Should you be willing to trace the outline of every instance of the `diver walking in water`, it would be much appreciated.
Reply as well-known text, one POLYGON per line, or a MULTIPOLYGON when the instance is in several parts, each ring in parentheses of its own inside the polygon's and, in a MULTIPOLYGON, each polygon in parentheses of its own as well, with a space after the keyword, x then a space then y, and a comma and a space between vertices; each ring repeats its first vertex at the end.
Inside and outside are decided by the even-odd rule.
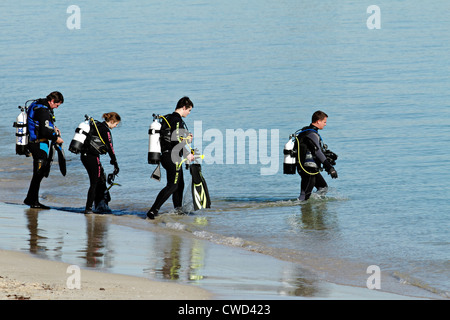
POLYGON ((45 99, 39 99, 34 101, 28 108, 28 122, 27 127, 29 134, 29 140, 28 147, 33 157, 33 174, 27 195, 23 203, 33 208, 42 209, 49 209, 49 207, 44 205, 39 202, 39 189, 43 178, 48 175, 50 168, 50 162, 48 158, 50 145, 50 142, 62 144, 64 140, 60 137, 61 133, 55 125, 54 109, 58 108, 64 101, 63 95, 59 91, 54 91, 48 95, 45 99))
POLYGON ((301 129, 301 131, 296 138, 298 145, 299 160, 297 163, 297 170, 301 177, 301 193, 297 200, 308 200, 310 197, 313 189, 315 186, 318 192, 326 192, 328 186, 325 180, 320 173, 321 164, 326 171, 334 179, 339 178, 334 166, 337 155, 327 149, 327 146, 323 142, 317 130, 321 130, 326 126, 328 115, 322 111, 318 110, 312 116, 312 120, 310 125, 301 129))
POLYGON ((111 130, 117 126, 121 122, 121 117, 115 112, 104 113, 102 117, 105 121, 101 122, 95 120, 91 118, 89 138, 84 146, 80 158, 89 176, 90 186, 87 195, 86 207, 84 213, 86 214, 93 213, 93 205, 95 204, 95 211, 97 212, 102 209, 99 205, 105 197, 105 193, 107 189, 106 184, 106 178, 103 167, 100 161, 100 155, 108 153, 110 158, 110 162, 114 167, 113 175, 117 175, 119 173, 119 169, 113 145, 111 130))
MULTIPOLYGON (((160 139, 161 149, 161 164, 166 171, 167 179, 167 184, 159 193, 151 208, 147 213, 148 219, 154 219, 158 214, 160 208, 167 200, 171 195, 173 202, 174 208, 178 210, 181 208, 183 198, 184 182, 182 166, 184 152, 186 143, 192 141, 192 135, 188 133, 186 125, 182 119, 189 115, 193 107, 192 101, 188 97, 184 97, 179 100, 173 113, 163 116, 160 139)), ((184 157, 189 161, 194 161, 194 155, 190 153, 184 157)))

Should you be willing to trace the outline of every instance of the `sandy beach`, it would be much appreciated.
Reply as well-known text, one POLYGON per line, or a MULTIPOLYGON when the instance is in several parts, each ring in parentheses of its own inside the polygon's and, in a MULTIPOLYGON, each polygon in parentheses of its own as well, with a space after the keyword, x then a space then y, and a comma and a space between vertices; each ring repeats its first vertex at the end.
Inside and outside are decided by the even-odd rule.
POLYGON ((209 299, 213 296, 207 291, 197 287, 165 282, 153 281, 144 278, 93 271, 83 269, 79 270, 80 280, 78 289, 75 279, 76 271, 68 264, 36 258, 24 253, 0 250, 0 299, 5 300, 138 300, 142 299, 151 300, 198 300, 209 299))

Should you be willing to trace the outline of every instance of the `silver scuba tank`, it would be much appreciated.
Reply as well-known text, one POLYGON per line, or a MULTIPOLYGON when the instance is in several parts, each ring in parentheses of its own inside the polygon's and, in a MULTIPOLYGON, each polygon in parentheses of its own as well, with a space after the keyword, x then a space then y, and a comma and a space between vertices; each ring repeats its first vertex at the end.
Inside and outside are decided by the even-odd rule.
POLYGON ((153 121, 150 126, 148 133, 149 135, 148 158, 148 163, 151 164, 158 164, 160 161, 161 156, 160 131, 162 125, 161 124, 159 120, 159 115, 157 115, 153 114, 153 121))
POLYGON ((86 139, 90 131, 89 117, 85 114, 85 121, 80 123, 78 127, 76 128, 74 137, 73 138, 70 144, 69 149, 70 152, 77 154, 81 152, 86 139))
POLYGON ((285 145, 283 151, 284 155, 283 170, 283 174, 295 174, 296 172, 296 157, 297 153, 295 147, 295 141, 294 139, 295 135, 290 135, 289 140, 285 145))
POLYGON ((16 121, 13 125, 16 129, 16 154, 29 156, 28 144, 27 111, 27 107, 23 107, 19 106, 18 108, 21 110, 20 114, 17 116, 16 121))

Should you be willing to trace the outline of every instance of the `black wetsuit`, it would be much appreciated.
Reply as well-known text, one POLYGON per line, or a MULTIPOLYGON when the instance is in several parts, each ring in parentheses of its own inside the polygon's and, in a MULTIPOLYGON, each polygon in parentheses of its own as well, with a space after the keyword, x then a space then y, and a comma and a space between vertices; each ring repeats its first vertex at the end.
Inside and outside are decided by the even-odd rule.
POLYGON ((54 121, 54 114, 48 103, 47 99, 38 99, 29 106, 28 113, 29 117, 28 122, 28 130, 30 134, 30 138, 28 146, 33 158, 33 174, 27 195, 24 201, 25 204, 38 208, 41 207, 46 207, 39 203, 39 189, 43 178, 48 175, 50 168, 48 160, 49 146, 50 141, 56 141, 58 137, 55 131, 54 121))
POLYGON ((318 132, 318 128, 311 124, 310 126, 304 127, 297 137, 300 143, 300 151, 299 149, 301 165, 297 162, 297 170, 301 177, 301 191, 298 200, 308 200, 310 197, 314 186, 319 191, 326 191, 328 186, 324 178, 320 173, 321 164, 327 172, 334 169, 327 159, 323 151, 322 141, 318 132), (307 157, 309 153, 311 157, 307 157))
POLYGON ((162 153, 161 160, 161 164, 166 171, 167 175, 167 184, 159 193, 154 203, 149 212, 152 212, 153 215, 157 214, 160 208, 172 194, 172 197, 174 208, 180 208, 182 205, 184 185, 183 171, 181 164, 183 152, 185 152, 185 142, 184 138, 188 135, 187 128, 182 118, 177 112, 173 112, 172 114, 166 115, 162 121, 161 131, 166 132, 161 134, 161 149, 162 153))
POLYGON ((90 131, 89 143, 86 143, 85 149, 81 154, 81 160, 89 175, 90 185, 87 195, 86 207, 85 212, 90 212, 94 203, 96 207, 105 197, 106 185, 106 179, 103 167, 100 161, 100 155, 108 153, 112 164, 117 168, 117 161, 113 146, 113 142, 111 132, 106 122, 96 122, 97 130, 91 121, 90 131), (99 138, 98 131, 103 141, 103 143, 99 138), (94 147, 90 142, 93 141, 96 147, 94 147))

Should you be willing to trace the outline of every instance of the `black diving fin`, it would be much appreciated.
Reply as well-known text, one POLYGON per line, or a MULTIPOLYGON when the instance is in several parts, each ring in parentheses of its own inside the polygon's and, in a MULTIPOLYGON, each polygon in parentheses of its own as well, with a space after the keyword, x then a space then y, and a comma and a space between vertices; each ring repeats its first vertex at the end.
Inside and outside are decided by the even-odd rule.
POLYGON ((48 154, 45 170, 44 177, 47 178, 49 177, 49 175, 54 158, 55 148, 53 144, 54 143, 50 144, 48 154))
POLYGON ((193 163, 189 165, 190 169, 190 172, 192 176, 192 195, 193 199, 194 211, 204 208, 211 208, 211 202, 206 182, 202 174, 201 169, 201 165, 198 163, 193 163))
POLYGON ((67 172, 66 169, 66 162, 65 155, 64 151, 62 147, 62 144, 58 144, 54 143, 54 149, 55 147, 57 154, 58 152, 58 160, 60 171, 63 176, 65 176, 67 172))

